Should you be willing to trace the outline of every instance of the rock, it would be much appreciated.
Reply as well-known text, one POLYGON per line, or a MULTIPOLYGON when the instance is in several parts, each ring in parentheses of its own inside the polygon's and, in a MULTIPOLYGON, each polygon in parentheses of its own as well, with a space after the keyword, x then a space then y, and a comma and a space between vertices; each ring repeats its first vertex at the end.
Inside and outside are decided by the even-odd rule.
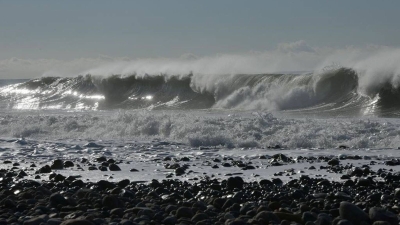
POLYGON ((54 218, 50 218, 47 222, 48 225, 60 225, 62 223, 61 219, 54 218))
POLYGON ((124 188, 130 184, 130 180, 128 179, 124 179, 120 181, 119 181, 117 185, 119 186, 117 187, 124 188))
POLYGON ((72 167, 74 166, 74 163, 71 161, 66 161, 65 160, 64 165, 65 168, 72 167))
POLYGON ((372 224, 375 225, 390 225, 390 223, 386 221, 376 221, 372 224))
POLYGON ((396 198, 400 198, 400 188, 396 188, 395 191, 394 195, 395 195, 396 198))
POLYGON ((197 214, 193 216, 191 220, 194 222, 196 222, 208 219, 209 216, 205 213, 197 213, 197 214))
POLYGON ((353 225, 350 221, 343 219, 342 219, 338 221, 337 225, 353 225))
POLYGON ((182 207, 178 208, 176 212, 176 216, 178 219, 183 217, 188 218, 192 218, 193 216, 193 212, 191 208, 187 207, 182 207))
POLYGON ((107 195, 109 196, 105 196, 102 201, 103 206, 104 206, 110 209, 118 208, 122 208, 124 207, 124 203, 116 196, 112 195, 107 195))
POLYGON ((24 221, 24 223, 22 224, 27 225, 41 225, 39 224, 44 223, 46 222, 44 218, 42 217, 35 217, 33 218, 32 218, 28 220, 24 221))
POLYGON ((369 211, 369 216, 372 221, 386 221, 390 223, 392 225, 398 225, 399 221, 396 214, 393 213, 384 209, 377 207, 371 207, 369 211))
POLYGON ((109 166, 109 170, 112 171, 121 171, 120 167, 118 165, 114 164, 110 164, 109 166))
POLYGON ((177 221, 177 218, 174 216, 169 216, 165 218, 162 222, 163 224, 168 225, 175 225, 177 221))
POLYGON ((331 225, 332 223, 332 219, 329 215, 324 213, 320 213, 321 214, 318 214, 317 219, 314 223, 316 224, 314 225, 331 225))
MULTIPOLYGON (((271 157, 274 159, 279 160, 283 162, 290 162, 291 160, 290 158, 283 154, 279 153, 280 154, 276 154, 271 157)), ((280 146, 279 147, 280 149, 280 146)))
POLYGON ((335 166, 339 165, 340 163, 339 159, 335 158, 333 159, 332 159, 328 161, 328 165, 335 166))
POLYGON ((253 218, 257 220, 262 219, 264 223, 268 224, 269 223, 279 223, 281 222, 278 216, 277 216, 272 212, 266 211, 262 211, 260 212, 253 218))
POLYGON ((108 168, 105 166, 99 166, 99 170, 105 172, 103 171, 108 171, 108 168))
POLYGON ((83 146, 83 147, 90 148, 103 148, 104 146, 97 144, 93 142, 89 142, 84 145, 83 146))
POLYGON ((302 219, 301 215, 299 214, 294 214, 282 212, 274 212, 274 213, 281 221, 284 220, 296 222, 301 224, 303 222, 302 219))
POLYGON ((81 180, 74 180, 73 182, 72 180, 71 186, 74 187, 78 187, 82 188, 84 186, 84 182, 81 180))
POLYGON ((317 217, 313 214, 312 213, 307 211, 308 212, 304 212, 302 215, 302 219, 304 222, 305 223, 309 221, 316 221, 317 217))
POLYGON ((349 220, 354 225, 362 225, 363 222, 367 222, 368 224, 370 223, 370 219, 367 213, 366 213, 361 209, 355 205, 351 203, 345 201, 340 203, 339 211, 341 218, 349 220))
POLYGON ((59 193, 55 193, 50 196, 50 203, 54 206, 62 205, 64 206, 69 204, 67 200, 60 194, 59 193))
POLYGON ((66 178, 66 177, 60 174, 56 174, 52 179, 53 180, 56 182, 64 181, 66 178))
POLYGON ((26 172, 22 170, 18 173, 18 175, 17 176, 21 178, 27 176, 28 176, 26 172))
POLYGON ((116 215, 114 216, 122 217, 124 214, 124 210, 121 208, 115 208, 110 211, 110 215, 116 215))
POLYGON ((237 188, 238 189, 242 189, 243 187, 244 182, 242 178, 238 176, 234 177, 232 177, 228 178, 226 185, 227 188, 229 189, 233 189, 237 188))
POLYGON ((185 173, 185 169, 181 167, 175 169, 175 174, 176 176, 180 176, 184 174, 185 173))
POLYGON ((90 220, 78 219, 69 219, 71 220, 67 220, 61 223, 60 225, 93 225, 95 224, 89 221, 90 220))
POLYGON ((60 170, 64 168, 64 164, 62 160, 58 159, 57 159, 55 160, 54 160, 50 168, 53 170, 60 170))
POLYGON ((367 187, 371 185, 371 181, 368 179, 361 178, 357 181, 356 186, 358 186, 367 187))
POLYGON ((50 166, 46 165, 44 166, 37 171, 40 173, 48 173, 52 172, 52 170, 50 166))

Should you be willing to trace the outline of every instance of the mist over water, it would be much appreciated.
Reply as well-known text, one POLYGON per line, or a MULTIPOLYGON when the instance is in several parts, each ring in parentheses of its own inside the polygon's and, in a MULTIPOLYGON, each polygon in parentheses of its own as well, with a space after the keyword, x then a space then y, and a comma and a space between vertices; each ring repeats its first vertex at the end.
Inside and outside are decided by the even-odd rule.
POLYGON ((114 62, 87 70, 74 77, 45 77, 10 86, 1 87, 0 92, 2 104, 11 109, 55 109, 84 110, 135 109, 145 108, 150 109, 209 109, 287 111, 298 113, 321 113, 356 116, 362 115, 397 116, 400 108, 399 99, 400 66, 396 63, 400 60, 400 50, 381 47, 370 47, 362 49, 350 48, 339 50, 324 48, 312 48, 300 41, 287 45, 280 45, 277 50, 244 54, 201 57, 190 55, 175 59, 164 58, 114 62))

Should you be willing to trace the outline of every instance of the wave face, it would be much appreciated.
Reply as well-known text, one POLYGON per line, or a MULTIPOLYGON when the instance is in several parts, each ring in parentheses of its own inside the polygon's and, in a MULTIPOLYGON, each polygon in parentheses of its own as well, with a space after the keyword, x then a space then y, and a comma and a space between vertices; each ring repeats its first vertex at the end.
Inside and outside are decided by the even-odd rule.
POLYGON ((271 74, 206 75, 166 75, 122 76, 116 75, 105 77, 87 75, 70 78, 60 77, 46 77, 0 87, 0 105, 6 109, 53 109, 86 110, 139 109, 211 109, 258 110, 283 111, 298 113, 330 113, 334 115, 357 115, 364 114, 388 116, 397 116, 400 108, 400 88, 391 82, 384 82, 376 83, 367 87, 360 85, 362 77, 355 70, 347 68, 337 68, 318 73, 296 74, 271 74))

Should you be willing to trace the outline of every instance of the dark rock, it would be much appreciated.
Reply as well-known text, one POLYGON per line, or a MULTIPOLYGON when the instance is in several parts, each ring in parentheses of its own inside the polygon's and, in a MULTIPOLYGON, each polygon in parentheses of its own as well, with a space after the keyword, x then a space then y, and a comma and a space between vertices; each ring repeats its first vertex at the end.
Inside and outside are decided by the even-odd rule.
POLYGON ((273 212, 265 211, 261 211, 253 218, 257 220, 258 220, 262 219, 264 223, 268 224, 269 223, 279 223, 281 222, 279 218, 273 212))
POLYGON ((229 177, 227 181, 226 185, 228 189, 233 189, 237 188, 238 189, 242 189, 244 184, 244 182, 242 178, 238 176, 234 177, 229 177))
POLYGON ((368 179, 361 178, 357 181, 356 186, 358 186, 367 187, 371 185, 371 181, 368 179))
POLYGON ((99 170, 105 172, 103 171, 108 171, 108 168, 105 166, 101 166, 100 165, 99 170))
POLYGON ((309 221, 316 221, 317 217, 313 214, 310 212, 304 212, 302 215, 302 219, 304 222, 305 223, 309 221))
POLYGON ((343 219, 342 219, 338 221, 337 225, 353 225, 350 221, 343 219))
POLYGON ((177 222, 177 218, 174 216, 169 216, 165 218, 162 222, 163 224, 168 225, 175 225, 177 222))
POLYGON ((21 178, 29 175, 24 171, 22 169, 18 174, 17 176, 21 178))
POLYGON ((117 187, 124 188, 130 184, 130 180, 126 179, 122 179, 124 180, 119 181, 117 185, 119 186, 117 187))
POLYGON ((268 186, 273 185, 273 182, 269 180, 265 179, 259 181, 259 185, 264 186, 268 186))
POLYGON ((208 219, 210 217, 205 213, 197 213, 197 214, 193 216, 191 220, 195 222, 196 222, 208 219))
POLYGON ((284 220, 291 221, 299 223, 303 223, 302 218, 300 214, 296 214, 281 212, 274 212, 274 213, 281 221, 284 220))
POLYGON ((44 223, 47 221, 42 217, 36 217, 32 218, 28 220, 24 221, 24 223, 22 224, 27 225, 41 225, 39 224, 44 223))
POLYGON ((120 167, 118 165, 114 164, 110 164, 109 166, 109 170, 112 171, 121 171, 120 167))
POLYGON ((390 225, 390 223, 386 221, 376 221, 371 225, 390 225))
POLYGON ((396 188, 395 191, 394 195, 395 195, 396 198, 400 198, 400 188, 396 188))
POLYGON ((114 216, 122 217, 124 214, 124 210, 121 208, 115 208, 110 211, 110 215, 116 215, 114 216))
POLYGON ((48 165, 46 165, 44 166, 37 171, 40 173, 48 173, 52 172, 52 170, 50 166, 48 165))
POLYGON ((60 174, 56 174, 52 179, 53 180, 56 182, 64 181, 66 177, 60 174))
POLYGON ((89 142, 84 145, 83 146, 83 147, 90 148, 103 148, 104 146, 97 144, 93 142, 89 142))
POLYGON ((63 222, 62 221, 61 219, 53 218, 49 218, 51 219, 47 220, 47 224, 50 225, 59 225, 63 222))
POLYGON ((193 216, 193 212, 191 208, 187 207, 182 207, 178 208, 176 212, 176 216, 178 219, 183 217, 188 218, 192 218, 193 216))
POLYGON ((75 180, 71 182, 71 186, 74 187, 78 187, 82 188, 84 186, 84 182, 81 180, 75 180))
POLYGON ((118 208, 122 208, 124 207, 124 203, 116 196, 112 195, 107 195, 109 196, 105 196, 102 201, 103 206, 104 206, 111 209, 118 208))
POLYGON ((57 159, 55 160, 54 160, 50 168, 53 170, 60 170, 64 168, 64 165, 62 160, 58 159, 57 159))
POLYGON ((355 205, 351 203, 347 202, 341 202, 340 204, 339 211, 341 218, 349 220, 349 221, 355 225, 362 225, 363 222, 370 223, 370 219, 367 213, 366 213, 361 209, 355 205))
POLYGON ((69 219, 71 220, 66 220, 59 225, 93 225, 95 224, 89 221, 90 220, 78 219, 69 219))
POLYGON ((317 219, 314 223, 316 224, 314 225, 331 225, 332 223, 332 219, 329 215, 324 213, 320 213, 321 214, 318 214, 317 219))
POLYGON ((182 161, 184 161, 187 162, 191 160, 187 157, 183 157, 179 160, 182 161))
POLYGON ((50 203, 55 206, 60 205, 67 205, 69 204, 67 200, 62 195, 58 193, 55 193, 50 196, 50 203))
POLYGON ((185 169, 181 167, 175 169, 175 174, 176 176, 180 176, 184 174, 185 173, 185 169))
POLYGON ((72 167, 74 166, 74 163, 71 161, 66 161, 65 160, 64 165, 65 168, 72 167))
POLYGON ((335 166, 339 165, 340 163, 339 159, 335 158, 333 159, 332 159, 328 161, 328 165, 335 166))
POLYGON ((386 221, 390 223, 392 225, 398 225, 399 222, 398 219, 397 215, 391 212, 381 208, 377 207, 371 207, 369 211, 369 216, 372 221, 386 221))

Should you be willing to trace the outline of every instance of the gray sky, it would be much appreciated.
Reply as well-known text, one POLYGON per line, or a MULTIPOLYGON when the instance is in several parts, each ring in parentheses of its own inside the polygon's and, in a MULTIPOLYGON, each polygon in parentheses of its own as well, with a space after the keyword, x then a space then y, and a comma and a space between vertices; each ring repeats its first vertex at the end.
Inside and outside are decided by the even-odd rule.
POLYGON ((181 0, 157 1, 153 0, 139 1, 52 1, 48 0, 20 1, 0 1, 0 77, 35 77, 47 72, 67 71, 75 73, 110 62, 147 58, 178 58, 186 54, 192 54, 198 57, 207 57, 222 54, 238 55, 256 51, 261 52, 280 50, 291 50, 312 52, 316 49, 329 49, 363 48, 367 46, 387 46, 395 48, 400 47, 400 12, 400 1, 355 0, 317 1, 278 1, 274 0, 252 1, 223 0, 219 1, 187 1, 181 0))

